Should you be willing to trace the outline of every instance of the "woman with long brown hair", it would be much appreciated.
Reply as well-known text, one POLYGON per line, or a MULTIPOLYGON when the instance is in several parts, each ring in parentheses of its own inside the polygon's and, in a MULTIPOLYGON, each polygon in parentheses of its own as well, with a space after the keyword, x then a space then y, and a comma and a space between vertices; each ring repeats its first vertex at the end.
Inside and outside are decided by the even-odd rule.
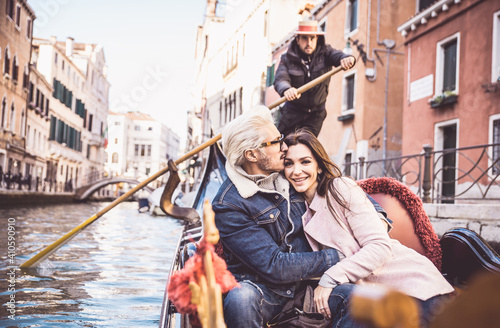
MULTIPOLYGON (((314 300, 319 311, 339 322, 342 327, 342 314, 334 313, 338 307, 335 300, 337 287, 349 283, 363 284, 368 283, 381 284, 416 298, 420 303, 424 321, 429 315, 433 304, 444 295, 451 293, 455 290, 445 279, 430 260, 411 249, 390 238, 385 225, 381 220, 377 220, 377 214, 373 206, 361 188, 351 178, 343 177, 338 166, 332 162, 324 148, 316 137, 307 130, 298 130, 284 138, 288 148, 285 160, 284 175, 294 188, 304 196, 307 210, 302 219, 305 234, 313 250, 328 248, 336 248, 346 257, 324 273, 315 292, 314 300)), ((345 291, 339 297, 346 297, 345 291)))

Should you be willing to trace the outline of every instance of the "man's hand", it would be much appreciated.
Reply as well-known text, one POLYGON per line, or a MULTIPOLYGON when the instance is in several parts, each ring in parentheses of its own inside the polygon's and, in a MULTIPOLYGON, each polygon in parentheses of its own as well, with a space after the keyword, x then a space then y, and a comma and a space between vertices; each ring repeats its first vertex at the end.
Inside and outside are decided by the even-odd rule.
POLYGON ((292 87, 288 89, 284 92, 284 95, 287 101, 291 101, 300 98, 301 95, 297 93, 297 89, 293 87, 292 87))
POLYGON ((342 68, 345 70, 347 70, 353 67, 355 63, 355 61, 354 57, 350 56, 349 57, 343 58, 340 63, 342 68))

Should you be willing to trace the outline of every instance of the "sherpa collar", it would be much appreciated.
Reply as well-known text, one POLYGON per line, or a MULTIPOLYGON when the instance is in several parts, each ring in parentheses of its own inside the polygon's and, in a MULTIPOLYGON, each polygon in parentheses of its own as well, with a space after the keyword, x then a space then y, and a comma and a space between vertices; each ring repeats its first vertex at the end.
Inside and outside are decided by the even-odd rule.
POLYGON ((273 173, 267 177, 263 175, 261 176, 250 176, 239 166, 234 166, 227 162, 226 163, 226 171, 228 176, 232 181, 241 197, 248 198, 254 195, 258 192, 273 193, 283 190, 284 191, 279 193, 285 198, 289 199, 289 182, 278 172, 273 173), (266 187, 272 188, 267 190, 266 187))

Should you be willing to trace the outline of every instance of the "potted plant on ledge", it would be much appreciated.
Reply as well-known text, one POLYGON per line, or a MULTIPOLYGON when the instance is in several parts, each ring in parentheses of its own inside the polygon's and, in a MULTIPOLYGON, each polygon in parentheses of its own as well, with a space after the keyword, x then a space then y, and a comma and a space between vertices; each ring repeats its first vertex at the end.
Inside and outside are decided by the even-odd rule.
POLYGON ((437 108, 456 103, 457 101, 458 96, 455 91, 444 91, 442 94, 434 96, 433 98, 429 99, 429 101, 431 108, 437 108))

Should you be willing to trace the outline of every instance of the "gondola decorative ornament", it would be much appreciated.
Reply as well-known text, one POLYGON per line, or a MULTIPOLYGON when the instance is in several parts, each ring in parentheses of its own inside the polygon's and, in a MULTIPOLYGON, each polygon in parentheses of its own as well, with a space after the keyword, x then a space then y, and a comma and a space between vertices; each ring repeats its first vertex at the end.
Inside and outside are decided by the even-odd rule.
POLYGON ((197 312, 199 321, 203 328, 221 328, 226 327, 224 321, 222 307, 222 294, 227 292, 238 285, 234 277, 227 269, 225 261, 218 256, 214 251, 214 246, 219 240, 219 233, 215 225, 214 218, 214 213, 209 202, 205 200, 204 207, 204 234, 202 240, 198 243, 196 254, 189 259, 182 270, 176 272, 170 277, 168 287, 168 294, 170 299, 181 314, 190 314, 191 316, 197 312))

